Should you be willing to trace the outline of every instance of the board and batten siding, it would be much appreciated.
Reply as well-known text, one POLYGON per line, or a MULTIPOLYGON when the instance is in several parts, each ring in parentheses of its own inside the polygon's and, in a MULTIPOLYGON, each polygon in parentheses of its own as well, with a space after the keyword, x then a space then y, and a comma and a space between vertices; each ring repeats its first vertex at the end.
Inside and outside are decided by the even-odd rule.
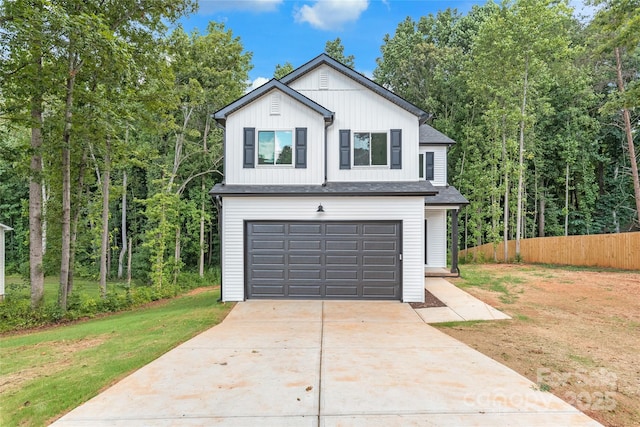
MULTIPOLYGON (((334 123, 327 129, 328 155, 328 180, 341 182, 356 181, 418 181, 418 133, 419 129, 417 117, 329 66, 322 65, 291 83, 290 87, 335 113, 334 123), (353 150, 353 132, 386 132, 389 145, 391 129, 402 129, 402 169, 390 169, 389 165, 377 167, 375 166, 353 167, 349 170, 339 168, 339 132, 343 128, 351 131, 351 150, 353 150), (320 75, 323 71, 328 78, 328 89, 320 89, 320 75)), ((388 161, 390 161, 390 147, 388 146, 388 161)), ((351 160, 353 166, 353 154, 351 160)))
POLYGON ((227 119, 225 134, 225 180, 226 184, 303 185, 318 185, 324 183, 324 120, 322 116, 301 103, 276 89, 274 89, 243 108, 231 114, 227 119), (255 152, 257 157, 258 147, 258 131, 263 130, 289 130, 293 132, 293 148, 295 152, 295 128, 307 128, 307 168, 296 168, 292 165, 258 165, 256 159, 254 168, 243 168, 243 131, 245 127, 255 128, 256 147, 255 152), (271 114, 272 98, 273 94, 279 94, 280 110, 279 114, 271 114))
POLYGON ((223 301, 243 301, 245 297, 245 251, 244 222, 255 220, 278 220, 289 221, 293 220, 314 221, 353 221, 390 220, 402 222, 402 301, 407 302, 424 302, 424 265, 423 260, 424 248, 423 244, 424 228, 424 197, 252 197, 232 197, 228 196, 223 198, 222 260, 223 266, 223 301), (323 204, 324 212, 316 212, 319 204, 323 204))
POLYGON ((447 219, 446 215, 447 211, 444 209, 424 209, 424 218, 427 223, 427 231, 426 235, 427 245, 427 260, 426 267, 432 267, 445 268, 447 260, 447 219))
POLYGON ((433 185, 438 186, 443 186, 447 185, 447 147, 443 145, 434 145, 430 146, 426 145, 422 145, 418 148, 421 155, 427 152, 434 152, 434 179, 430 181, 433 185))

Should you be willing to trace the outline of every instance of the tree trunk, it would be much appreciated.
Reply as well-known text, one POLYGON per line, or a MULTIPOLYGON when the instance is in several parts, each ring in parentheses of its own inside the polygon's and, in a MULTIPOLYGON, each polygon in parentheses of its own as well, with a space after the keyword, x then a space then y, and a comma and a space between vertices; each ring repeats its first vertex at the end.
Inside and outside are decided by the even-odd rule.
MULTIPOLYGON (((80 213, 80 208, 78 205, 74 212, 71 225, 71 230, 70 253, 69 264, 72 268, 69 269, 69 274, 67 286, 67 296, 71 295, 74 287, 74 268, 77 237, 78 232, 77 231, 80 213)), ((77 196, 79 202, 82 198, 82 194, 84 191, 84 176, 87 159, 86 150, 83 153, 79 170, 78 181, 78 187, 77 196)))
POLYGON ((508 235, 509 213, 509 169, 508 165, 509 165, 506 148, 506 125, 505 121, 506 119, 503 115, 502 151, 502 155, 504 166, 504 182, 505 188, 503 214, 503 241, 504 249, 503 247, 504 262, 508 262, 508 235))
POLYGON ((123 171, 122 192, 122 201, 121 224, 121 250, 119 255, 118 264, 118 270, 117 275, 118 279, 122 279, 123 275, 123 268, 124 258, 127 252, 127 174, 126 170, 123 171))
POLYGON ((105 141, 104 171, 102 181, 102 194, 103 198, 102 203, 102 225, 101 244, 100 267, 100 277, 99 279, 100 291, 102 298, 106 298, 107 285, 106 287, 107 269, 107 261, 109 246, 109 198, 110 176, 111 161, 110 156, 110 140, 108 136, 105 141))
POLYGON ((205 237, 205 181, 202 177, 201 182, 202 197, 201 204, 200 232, 200 241, 199 271, 199 275, 201 278, 204 277, 204 263, 205 247, 204 243, 205 237))
POLYGON ((540 197, 539 204, 539 209, 538 236, 540 237, 545 237, 545 204, 546 204, 544 191, 540 197))
MULTIPOLYGON (((627 142, 631 167, 634 189, 636 209, 636 217, 637 225, 640 226, 640 181, 638 169, 638 164, 636 158, 629 111, 626 107, 622 109, 622 114, 625 126, 625 131, 627 142)), ((620 94, 625 94, 625 89, 622 74, 622 65, 620 53, 620 49, 616 47, 615 50, 617 78, 617 83, 620 94)))
POLYGON ((67 306, 67 298, 68 282, 70 266, 70 233, 71 199, 70 195, 71 143, 72 108, 73 102, 73 93, 75 81, 74 59, 72 53, 69 56, 69 67, 70 73, 67 79, 66 90, 66 96, 64 120, 65 120, 63 135, 62 160, 62 207, 61 230, 61 260, 60 279, 59 302, 60 308, 64 311, 67 306))
POLYGON ((525 60, 525 64, 523 88, 523 95, 521 107, 521 111, 519 137, 519 160, 518 167, 519 171, 518 176, 517 204, 516 213, 516 241, 515 246, 516 258, 520 259, 520 244, 521 234, 522 212, 522 197, 523 189, 524 167, 524 142, 525 120, 526 107, 528 83, 528 56, 525 60))
MULTIPOLYGON (((31 306, 34 310, 43 304, 44 290, 43 245, 42 211, 43 207, 42 178, 42 164, 41 149, 43 140, 42 135, 43 118, 42 113, 42 97, 38 94, 32 98, 31 113, 32 122, 31 135, 31 147, 32 151, 29 182, 29 252, 31 296, 31 306)), ((41 57, 37 57, 34 61, 41 72, 41 57)))
POLYGON ((181 245, 180 241, 181 227, 178 225, 176 228, 175 239, 174 262, 174 271, 173 284, 176 285, 180 269, 179 269, 181 253, 181 245))
POLYGON ((127 266, 127 287, 130 288, 131 286, 131 282, 132 274, 131 269, 132 249, 132 240, 130 237, 128 240, 128 248, 127 255, 128 253, 127 266))

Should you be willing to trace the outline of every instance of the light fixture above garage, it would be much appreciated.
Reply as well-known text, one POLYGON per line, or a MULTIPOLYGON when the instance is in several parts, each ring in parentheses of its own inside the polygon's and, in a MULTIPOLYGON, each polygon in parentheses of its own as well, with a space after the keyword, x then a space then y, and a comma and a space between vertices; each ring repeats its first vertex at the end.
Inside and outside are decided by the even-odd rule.
POLYGON ((317 207, 317 212, 324 212, 324 208, 323 208, 322 204, 319 204, 318 209, 317 207))

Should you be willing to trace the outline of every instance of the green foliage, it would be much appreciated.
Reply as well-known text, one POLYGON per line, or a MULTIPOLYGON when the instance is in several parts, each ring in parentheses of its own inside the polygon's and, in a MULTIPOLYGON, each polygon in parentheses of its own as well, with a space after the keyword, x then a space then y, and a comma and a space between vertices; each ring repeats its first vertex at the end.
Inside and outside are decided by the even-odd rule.
POLYGON ((98 291, 98 284, 94 282, 80 281, 68 301, 67 311, 63 311, 58 307, 55 281, 51 280, 46 282, 45 304, 37 310, 32 310, 30 306, 28 285, 20 282, 13 283, 7 287, 7 294, 5 300, 0 303, 0 333, 38 327, 45 325, 63 323, 74 320, 94 317, 101 314, 118 312, 132 309, 153 301, 170 299, 196 288, 211 286, 220 282, 216 269, 208 271, 204 278, 195 273, 187 272, 182 273, 178 276, 176 284, 166 283, 161 287, 145 285, 135 285, 130 288, 121 282, 109 284, 106 298, 101 298, 98 291))
POLYGON ((355 59, 354 55, 350 55, 346 56, 344 53, 344 47, 340 38, 339 37, 334 40, 326 42, 325 47, 325 53, 329 55, 329 56, 350 68, 353 69, 355 68, 355 59))
POLYGON ((215 304, 220 293, 209 290, 195 295, 187 296, 149 307, 60 327, 0 338, 0 377, 14 376, 15 380, 3 390, 0 425, 47 425, 55 418, 84 402, 104 388, 143 366, 184 341, 220 322, 233 306, 229 304, 215 304), (22 377, 18 374, 25 371, 31 372, 34 376, 22 377))
POLYGON ((290 73, 294 70, 294 68, 292 64, 286 61, 284 65, 277 64, 275 68, 273 77, 276 79, 280 79, 290 73))

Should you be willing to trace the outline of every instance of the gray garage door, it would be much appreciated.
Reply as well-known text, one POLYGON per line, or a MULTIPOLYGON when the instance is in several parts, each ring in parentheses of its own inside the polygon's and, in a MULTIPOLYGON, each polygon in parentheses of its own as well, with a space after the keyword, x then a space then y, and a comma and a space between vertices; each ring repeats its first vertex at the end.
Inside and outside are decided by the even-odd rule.
POLYGON ((328 298, 351 299, 401 299, 401 223, 395 222, 246 222, 246 278, 247 294, 249 298, 328 298))

